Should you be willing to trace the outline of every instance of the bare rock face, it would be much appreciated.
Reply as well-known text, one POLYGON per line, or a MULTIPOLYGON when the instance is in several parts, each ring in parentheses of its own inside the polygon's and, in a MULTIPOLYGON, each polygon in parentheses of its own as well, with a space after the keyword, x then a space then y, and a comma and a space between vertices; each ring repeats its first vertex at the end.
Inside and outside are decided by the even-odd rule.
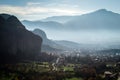
POLYGON ((41 50, 42 38, 39 36, 35 35, 31 32, 25 29, 25 26, 23 25, 22 24, 15 16, 13 16, 6 14, 0 14, 0 60, 1 58, 0 62, 3 63, 10 62, 14 62, 26 60, 35 60, 36 56, 38 56, 40 54, 41 50))

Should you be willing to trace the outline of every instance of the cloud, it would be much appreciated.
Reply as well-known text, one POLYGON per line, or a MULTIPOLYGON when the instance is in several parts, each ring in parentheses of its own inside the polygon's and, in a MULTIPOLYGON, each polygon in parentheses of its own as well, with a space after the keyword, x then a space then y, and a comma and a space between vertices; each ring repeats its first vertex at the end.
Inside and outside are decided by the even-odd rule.
POLYGON ((28 2, 27 5, 30 6, 34 6, 38 5, 37 6, 42 4, 39 2, 40 3, 36 2, 28 2))
POLYGON ((19 14, 23 15, 27 12, 23 11, 24 10, 20 7, 11 6, 5 5, 0 5, 0 13, 6 13, 13 14, 11 13, 15 14, 19 14))
POLYGON ((29 2, 24 6, 18 6, 4 5, 0 5, 0 13, 6 13, 16 15, 19 17, 21 18, 19 19, 27 19, 25 18, 29 19, 28 18, 32 20, 33 19, 38 19, 47 17, 52 16, 68 15, 76 15, 80 14, 79 15, 84 13, 86 12, 76 8, 78 6, 76 5, 71 6, 67 4, 66 3, 62 4, 55 3, 47 4, 44 2, 29 2), (37 15, 38 17, 38 18, 36 17, 37 15), (36 16, 34 17, 31 16, 36 16), (45 4, 47 5, 44 5, 45 4))
POLYGON ((26 6, 24 7, 14 6, 4 5, 0 5, 1 9, 0 7, 0 13, 5 13, 3 12, 8 13, 10 13, 23 15, 27 15, 37 13, 47 12, 49 11, 45 8, 39 7, 30 7, 26 6))

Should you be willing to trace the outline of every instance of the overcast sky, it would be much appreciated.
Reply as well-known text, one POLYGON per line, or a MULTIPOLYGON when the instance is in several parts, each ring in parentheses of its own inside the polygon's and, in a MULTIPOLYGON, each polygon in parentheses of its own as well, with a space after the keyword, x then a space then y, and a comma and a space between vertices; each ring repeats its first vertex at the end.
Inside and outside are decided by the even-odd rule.
POLYGON ((45 18, 51 16, 69 15, 79 15, 91 12, 99 9, 104 9, 102 8, 118 13, 120 13, 120 0, 0 0, 0 13, 8 13, 14 15, 16 15, 19 19, 24 20, 24 19, 31 20, 39 20, 43 18, 45 18))
MULTIPOLYGON (((92 12, 99 9, 105 9, 118 13, 120 13, 120 0, 0 0, 0 13, 6 13, 11 14, 16 16, 21 20, 39 20, 48 17, 53 16, 70 15, 79 15, 87 13, 92 12)), ((119 41, 120 41, 119 35, 118 37, 117 34, 119 33, 105 32, 99 32, 98 34, 94 33, 83 32, 83 33, 74 32, 70 33, 65 31, 67 33, 62 32, 62 34, 60 33, 52 31, 53 32, 48 32, 46 32, 49 38, 53 39, 62 40, 62 39, 75 41, 80 42, 94 42, 95 44, 95 40, 97 42, 99 42, 103 40, 108 42, 109 40, 110 42, 112 38, 113 39, 115 39, 111 41, 119 41), (79 39, 77 35, 80 34, 79 39), (69 37, 64 37, 63 35, 67 36, 69 37)))

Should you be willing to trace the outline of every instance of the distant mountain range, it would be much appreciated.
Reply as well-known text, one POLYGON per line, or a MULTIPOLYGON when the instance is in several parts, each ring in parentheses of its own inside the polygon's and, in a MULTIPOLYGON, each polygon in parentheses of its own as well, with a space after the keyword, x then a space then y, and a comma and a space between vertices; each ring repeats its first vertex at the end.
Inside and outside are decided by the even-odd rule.
MULTIPOLYGON (((88 50, 92 49, 96 50, 113 49, 118 49, 119 51, 120 46, 117 41, 116 44, 112 44, 106 45, 107 44, 101 45, 89 44, 85 44, 73 42, 72 43, 71 39, 65 40, 54 40, 48 39, 46 33, 42 30, 53 30, 50 32, 52 32, 59 37, 63 36, 65 38, 69 38, 64 33, 70 30, 71 32, 71 34, 67 33, 74 38, 76 36, 77 38, 81 37, 80 34, 76 33, 78 34, 74 36, 70 35, 74 33, 72 31, 76 32, 77 31, 81 32, 83 30, 108 30, 115 31, 115 32, 120 30, 119 25, 120 27, 120 14, 115 13, 110 11, 104 10, 106 9, 102 9, 91 13, 90 13, 78 16, 66 16, 58 17, 52 20, 52 16, 48 21, 47 19, 43 21, 29 21, 25 20, 21 22, 15 16, 7 14, 0 14, 0 56, 0 61, 1 63, 12 62, 27 60, 33 60, 41 53, 41 49, 46 52, 59 52, 70 51, 76 49, 84 49, 88 50), (35 29, 32 31, 28 31, 25 27, 35 29), (57 31, 59 31, 61 35, 62 36, 58 36, 57 34, 57 31), (62 20, 63 17, 65 17, 63 22, 58 21, 60 20, 62 21, 62 20)), ((115 40, 119 39, 119 35, 114 35, 115 40)), ((102 39, 104 38, 106 37, 102 37, 102 39)), ((84 37, 83 33, 82 36, 84 37)))
POLYGON ((120 27, 120 14, 112 12, 113 11, 108 11, 105 9, 101 9, 99 10, 98 10, 94 12, 86 14, 76 17, 76 18, 65 23, 64 25, 68 27, 67 28, 74 30, 82 30, 80 29, 85 30, 111 30, 115 29, 116 30, 120 29, 119 25, 120 27))
POLYGON ((48 52, 55 51, 59 51, 63 50, 63 46, 60 45, 55 43, 55 42, 47 38, 46 33, 43 31, 39 29, 36 29, 32 31, 33 33, 41 37, 42 37, 43 41, 42 45, 42 49, 43 53, 44 51, 48 52))
POLYGON ((66 41, 60 40, 61 41, 52 40, 48 39, 45 32, 39 29, 36 29, 32 31, 33 33, 37 35, 42 37, 43 41, 42 47, 42 51, 50 52, 53 51, 53 52, 58 51, 71 50, 69 49, 79 48, 80 44, 70 41, 66 41))
POLYGON ((72 30, 96 30, 103 29, 112 30, 110 29, 114 30, 113 29, 117 30, 120 29, 120 14, 112 12, 113 11, 109 11, 105 9, 101 9, 90 13, 77 16, 57 16, 49 17, 43 20, 39 21, 29 21, 25 20, 21 22, 25 25, 25 26, 29 28, 31 26, 33 28, 37 28, 35 27, 42 29, 40 28, 55 29, 58 30, 56 29, 72 30))
MULTIPOLYGON (((120 37, 117 35, 120 34, 120 14, 109 11, 105 9, 99 9, 99 10, 89 13, 81 15, 73 16, 57 16, 49 17, 43 20, 35 21, 31 21, 25 20, 21 22, 26 26, 27 29, 36 29, 36 28, 44 30, 48 36, 53 36, 52 40, 54 38, 58 40, 61 39, 59 40, 75 41, 81 43, 80 45, 86 47, 91 45, 93 47, 98 46, 93 44, 100 44, 100 47, 102 47, 102 42, 103 44, 103 46, 108 47, 115 44, 119 45, 120 37), (86 45, 83 44, 86 43, 86 45)), ((60 45, 60 44, 63 45, 64 41, 56 43, 60 45)), ((78 47, 78 44, 77 46, 75 45, 74 47, 78 47)), ((68 43, 64 42, 67 44, 69 44, 69 41, 68 43)), ((66 45, 64 44, 64 46, 68 46, 66 45)))
POLYGON ((65 23, 71 20, 76 18, 78 16, 51 16, 53 17, 48 17, 42 20, 43 21, 47 21, 45 22, 49 21, 52 21, 61 23, 65 23))
POLYGON ((116 49, 120 47, 116 45, 111 46, 113 45, 105 45, 107 44, 103 45, 99 45, 98 47, 98 44, 82 44, 71 41, 63 40, 52 40, 48 39, 46 33, 43 31, 39 29, 36 29, 32 31, 33 33, 37 35, 42 37, 43 41, 42 46, 41 50, 42 48, 42 52, 58 52, 59 53, 64 51, 68 51, 81 50, 98 50, 107 49, 116 48, 116 49))
POLYGON ((54 42, 60 45, 62 45, 71 49, 80 49, 81 45, 81 44, 75 42, 64 40, 55 40, 54 42))
POLYGON ((48 22, 42 21, 33 21, 23 20, 22 23, 27 27, 25 28, 32 29, 38 28, 43 29, 53 30, 56 29, 63 29, 64 27, 63 28, 64 25, 58 22, 52 21, 46 21, 48 22))
POLYGON ((22 25, 22 24, 15 16, 7 14, 0 14, 0 63, 8 63, 26 60, 35 60, 36 57, 41 53, 41 49, 42 39, 40 36, 35 35, 31 32, 26 29, 24 25, 22 25))

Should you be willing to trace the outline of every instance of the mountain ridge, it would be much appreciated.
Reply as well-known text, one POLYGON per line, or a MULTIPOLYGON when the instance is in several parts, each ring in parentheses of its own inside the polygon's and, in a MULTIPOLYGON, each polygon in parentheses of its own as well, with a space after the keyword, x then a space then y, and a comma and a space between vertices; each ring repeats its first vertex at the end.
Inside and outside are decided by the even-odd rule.
MULTIPOLYGON (((81 43, 85 43, 89 44, 90 43, 94 44, 95 42, 95 44, 100 43, 100 44, 105 43, 119 42, 120 37, 116 34, 119 34, 120 28, 120 14, 112 12, 113 11, 109 11, 105 9, 100 9, 89 13, 78 16, 75 18, 65 23, 61 23, 61 24, 58 29, 54 24, 51 26, 55 28, 51 28, 50 25, 46 24, 47 25, 47 29, 46 30, 46 26, 42 25, 44 26, 35 25, 37 26, 31 26, 32 28, 36 28, 36 27, 43 30, 47 33, 48 37, 52 38, 50 39, 61 40, 66 40, 75 41, 81 43)), ((26 27, 30 27, 28 26, 26 25, 26 27)))
MULTIPOLYGON (((1 58, 0 62, 3 63, 12 63, 17 62, 21 61, 20 62, 24 60, 35 60, 36 56, 38 56, 41 52, 41 48, 42 38, 39 36, 35 35, 31 32, 26 29, 25 27, 15 16, 11 15, 7 18, 4 18, 0 13, 0 39, 1 37, 0 42, 0 60, 1 58)), ((5 15, 8 16, 8 14, 4 14, 5 17, 5 15)))
POLYGON ((120 25, 119 20, 120 22, 120 14, 112 12, 113 11, 109 11, 105 9, 101 9, 87 14, 83 14, 83 15, 77 17, 77 18, 70 21, 64 24, 68 27, 69 27, 72 29, 87 29, 85 30, 90 29, 94 29, 92 30, 97 29, 108 29, 109 31, 109 28, 112 29, 120 28, 118 26, 120 25), (75 28, 71 28, 73 25, 74 27, 75 28))
MULTIPOLYGON (((51 19, 50 20, 46 18, 46 20, 32 21, 28 21, 28 23, 26 19, 26 21, 22 21, 22 23, 28 27, 31 25, 32 25, 31 27, 35 26, 33 27, 35 27, 34 30, 37 26, 37 28, 44 29, 44 30, 47 29, 52 29, 67 30, 79 30, 86 29, 84 30, 90 29, 88 30, 93 29, 108 29, 109 31, 109 28, 112 29, 120 28, 118 27, 120 24, 120 14, 110 11, 109 11, 105 9, 100 9, 89 13, 75 16, 57 16, 47 17, 51 19), (59 20, 59 18, 66 18, 70 20, 68 20, 64 23, 60 23, 59 20), (54 18, 58 18, 58 20, 54 20, 54 18)), ((61 19, 64 20, 66 19, 61 19)))

